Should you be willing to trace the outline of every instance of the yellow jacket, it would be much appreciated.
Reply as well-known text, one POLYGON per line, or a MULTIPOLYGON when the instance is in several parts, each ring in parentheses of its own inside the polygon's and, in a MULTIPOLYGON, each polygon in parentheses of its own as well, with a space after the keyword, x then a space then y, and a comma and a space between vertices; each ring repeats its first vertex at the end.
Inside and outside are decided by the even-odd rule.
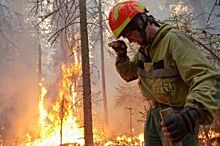
POLYGON ((183 33, 174 28, 166 24, 160 28, 153 41, 150 47, 146 49, 142 49, 142 54, 139 50, 132 61, 127 57, 117 57, 116 62, 116 67, 118 72, 124 80, 129 81, 136 79, 139 79, 139 85, 143 95, 144 96, 156 102, 162 103, 174 107, 181 107, 188 106, 196 108, 202 116, 201 124, 210 124, 213 120, 213 114, 215 110, 219 108, 220 102, 220 75, 217 71, 207 60, 192 41, 183 33))

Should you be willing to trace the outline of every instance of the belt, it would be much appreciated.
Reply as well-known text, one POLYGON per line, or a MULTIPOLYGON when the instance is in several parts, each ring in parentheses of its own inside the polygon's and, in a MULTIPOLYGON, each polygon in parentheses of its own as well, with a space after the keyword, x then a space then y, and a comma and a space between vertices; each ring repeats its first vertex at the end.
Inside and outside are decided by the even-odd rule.
POLYGON ((153 108, 158 108, 159 107, 163 109, 165 108, 169 108, 170 107, 174 109, 179 110, 183 109, 183 106, 175 107, 177 106, 172 106, 165 104, 157 102, 153 102, 153 108))

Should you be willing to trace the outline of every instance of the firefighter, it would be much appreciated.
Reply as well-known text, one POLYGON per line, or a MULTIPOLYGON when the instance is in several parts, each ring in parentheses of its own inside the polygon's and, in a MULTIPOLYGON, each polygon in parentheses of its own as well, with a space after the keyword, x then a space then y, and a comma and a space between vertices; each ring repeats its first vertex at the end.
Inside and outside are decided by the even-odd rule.
POLYGON ((116 64, 116 68, 121 77, 127 82, 138 79, 138 84, 144 97, 152 101, 153 105, 148 114, 145 126, 144 133, 145 145, 153 146, 170 145, 168 141, 175 142, 180 142, 185 146, 194 146, 198 144, 198 133, 200 124, 211 124, 213 120, 213 113, 219 108, 220 98, 220 75, 217 71, 207 60, 198 49, 191 39, 184 33, 167 24, 159 24, 151 14, 150 16, 148 11, 142 3, 130 0, 132 1, 119 2, 110 10, 109 17, 109 26, 116 40, 108 44, 117 53, 116 64), (127 54, 127 45, 123 40, 119 40, 120 36, 126 39, 131 43, 135 43, 141 45, 133 59, 130 59, 127 54), (160 111, 168 108, 172 108, 172 111, 165 115, 165 116, 162 120, 160 116, 160 111))

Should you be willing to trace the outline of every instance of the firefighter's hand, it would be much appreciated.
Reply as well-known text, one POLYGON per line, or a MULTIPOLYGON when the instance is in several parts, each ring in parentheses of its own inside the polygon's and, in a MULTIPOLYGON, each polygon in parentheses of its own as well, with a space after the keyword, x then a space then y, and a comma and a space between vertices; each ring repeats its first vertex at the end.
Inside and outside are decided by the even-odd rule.
POLYGON ((127 47, 126 43, 122 40, 119 40, 111 42, 108 44, 109 46, 110 47, 115 51, 117 55, 121 57, 125 57, 127 54, 127 47))
POLYGON ((190 133, 193 134, 195 128, 198 123, 198 121, 200 116, 197 110, 196 110, 193 108, 187 107, 180 111, 173 111, 164 117, 162 121, 161 122, 162 130, 165 136, 168 138, 173 142, 177 142, 182 140, 186 135, 190 133))

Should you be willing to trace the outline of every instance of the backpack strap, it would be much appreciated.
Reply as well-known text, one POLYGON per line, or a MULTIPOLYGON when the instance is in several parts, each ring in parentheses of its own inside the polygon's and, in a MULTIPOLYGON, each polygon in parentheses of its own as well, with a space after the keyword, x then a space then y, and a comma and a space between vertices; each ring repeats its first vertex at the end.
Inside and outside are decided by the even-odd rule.
POLYGON ((147 72, 143 69, 142 68, 138 68, 138 74, 143 77, 148 78, 157 78, 168 77, 175 76, 179 75, 179 73, 176 69, 172 68, 158 69, 156 69, 152 71, 147 72))

